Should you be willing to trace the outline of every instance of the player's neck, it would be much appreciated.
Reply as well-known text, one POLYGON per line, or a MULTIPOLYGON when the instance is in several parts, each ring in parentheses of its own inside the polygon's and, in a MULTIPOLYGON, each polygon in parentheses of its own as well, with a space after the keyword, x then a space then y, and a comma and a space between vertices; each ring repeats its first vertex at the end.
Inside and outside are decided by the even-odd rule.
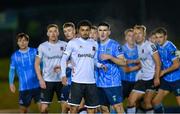
POLYGON ((128 44, 128 47, 133 48, 134 48, 135 44, 126 43, 128 44))
POLYGON ((20 48, 19 51, 24 52, 25 52, 30 48, 28 47, 24 48, 20 48))
POLYGON ((58 40, 49 40, 49 43, 54 44, 56 44, 58 40))
POLYGON ((102 43, 103 44, 104 44, 110 39, 108 38, 104 40, 99 41, 102 43))

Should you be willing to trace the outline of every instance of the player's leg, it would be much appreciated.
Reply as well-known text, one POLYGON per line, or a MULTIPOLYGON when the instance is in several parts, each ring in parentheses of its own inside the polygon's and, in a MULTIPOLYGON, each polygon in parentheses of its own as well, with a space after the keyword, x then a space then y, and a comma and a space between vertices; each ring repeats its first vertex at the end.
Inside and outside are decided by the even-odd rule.
POLYGON ((144 106, 143 108, 145 109, 146 113, 150 113, 148 114, 153 113, 153 111, 152 100, 155 94, 155 91, 151 90, 152 91, 146 91, 144 98, 144 104, 143 102, 144 106))
POLYGON ((83 92, 84 94, 83 89, 83 85, 81 84, 72 82, 70 92, 68 103, 69 102, 68 104, 70 105, 70 112, 73 113, 77 113, 78 112, 78 108, 80 105, 80 103, 83 97, 83 92))
POLYGON ((52 101, 54 93, 54 86, 55 88, 54 84, 55 86, 54 82, 46 82, 46 89, 42 89, 41 87, 41 93, 40 97, 41 101, 41 111, 40 109, 41 113, 48 113, 48 108, 50 104, 52 101))
POLYGON ((180 80, 176 80, 178 81, 173 82, 172 87, 172 89, 176 97, 176 100, 179 106, 180 106, 180 80))
POLYGON ((99 103, 98 98, 99 100, 98 92, 98 88, 97 90, 96 84, 86 84, 85 87, 84 91, 85 95, 84 97, 85 103, 85 107, 87 107, 87 112, 90 113, 95 113, 96 112, 96 108, 100 106, 99 103))
POLYGON ((40 88, 36 88, 32 90, 33 97, 34 101, 37 105, 40 112, 41 105, 40 100, 40 95, 41 89, 40 88))
POLYGON ((20 91, 19 96, 19 103, 20 107, 19 105, 20 111, 20 113, 27 113, 28 112, 28 108, 30 104, 32 99, 32 95, 30 94, 29 90, 24 90, 26 91, 20 91))
POLYGON ((61 90, 61 96, 60 94, 61 98, 61 113, 68 113, 68 112, 70 109, 70 107, 67 102, 69 95, 70 87, 68 84, 67 86, 63 86, 61 90))
POLYGON ((99 111, 99 112, 104 113, 109 113, 110 111, 109 112, 109 107, 110 103, 109 102, 106 94, 104 90, 104 88, 100 88, 99 86, 98 91, 98 92, 100 107, 96 109, 100 110, 99 111))
POLYGON ((154 110, 156 113, 160 113, 164 112, 164 110, 162 104, 163 103, 161 103, 164 98, 169 92, 170 91, 159 89, 157 95, 153 98, 152 102, 154 109, 154 110))
POLYGON ((127 109, 127 113, 135 113, 136 111, 136 104, 138 100, 139 100, 144 96, 145 92, 145 87, 142 85, 144 85, 144 81, 142 80, 138 80, 140 81, 137 81, 134 87, 134 88, 130 94, 128 98, 127 106, 128 108, 127 109))

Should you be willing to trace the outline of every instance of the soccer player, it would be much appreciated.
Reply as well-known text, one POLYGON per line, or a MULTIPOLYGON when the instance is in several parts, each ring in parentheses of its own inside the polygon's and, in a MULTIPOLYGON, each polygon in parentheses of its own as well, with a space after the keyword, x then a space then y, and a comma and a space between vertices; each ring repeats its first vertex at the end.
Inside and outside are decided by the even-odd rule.
POLYGON ((116 41, 109 38, 111 32, 110 30, 110 26, 108 23, 104 22, 103 22, 98 25, 98 32, 100 40, 99 44, 98 45, 98 62, 106 66, 106 69, 97 69, 98 75, 96 81, 96 85, 98 86, 99 90, 100 102, 102 113, 109 113, 109 110, 107 106, 112 105, 115 110, 118 113, 123 113, 124 111, 122 103, 123 98, 122 97, 121 77, 123 75, 119 72, 121 72, 119 65, 126 65, 126 63, 123 54, 121 45, 117 42, 116 41))
POLYGON ((95 39, 93 40, 97 41, 98 35, 97 27, 96 26, 92 26, 91 29, 89 37, 92 39, 95 39))
MULTIPOLYGON (((90 22, 86 20, 83 20, 79 22, 77 26, 78 30, 78 34, 81 36, 78 38, 76 38, 70 41, 69 42, 63 56, 61 64, 62 68, 62 81, 65 86, 67 84, 66 71, 66 64, 69 58, 70 57, 71 57, 71 61, 74 67, 73 66, 74 71, 72 73, 72 81, 70 93, 70 97, 68 101, 71 106, 71 113, 77 113, 78 109, 78 105, 79 106, 82 99, 83 97, 85 101, 85 105, 88 109, 87 108, 88 113, 95 113, 95 109, 99 106, 98 101, 97 88, 95 83, 94 72, 94 66, 96 63, 95 54, 96 54, 97 46, 96 42, 90 39, 89 40, 89 36, 91 25, 91 23, 90 22)), ((100 68, 101 64, 97 64, 100 68)))
MULTIPOLYGON (((68 64, 69 68, 68 66, 66 70, 67 81, 67 85, 65 86, 63 86, 61 93, 61 112, 64 113, 68 113, 69 109, 70 111, 70 107, 67 102, 67 101, 69 97, 70 88, 71 82, 71 78, 72 74, 71 76, 72 69, 71 71, 72 65, 73 64, 68 64)), ((76 34, 75 27, 74 23, 70 22, 66 22, 65 24, 64 22, 63 29, 64 35, 65 37, 68 42, 76 37, 76 34)), ((69 63, 71 62, 69 59, 69 63)))
POLYGON ((55 24, 49 24, 47 27, 47 31, 48 41, 45 42, 39 45, 38 49, 38 53, 36 58, 35 65, 36 72, 38 77, 41 89, 41 112, 43 113, 47 113, 49 104, 51 103, 53 98, 54 93, 55 91, 59 102, 61 99, 61 91, 62 85, 60 76, 61 74, 61 67, 60 65, 62 56, 64 51, 66 47, 66 42, 58 40, 59 33, 59 29, 57 25, 55 24), (41 73, 40 66, 39 68, 41 61, 43 65, 42 74, 41 73))
POLYGON ((180 64, 178 59, 175 55, 175 53, 177 50, 175 45, 171 42, 167 40, 167 30, 161 27, 155 30, 155 34, 158 42, 158 49, 160 56, 160 57, 162 64, 161 70, 160 77, 163 77, 162 78, 161 82, 160 87, 157 94, 153 100, 153 102, 152 100, 154 106, 155 112, 163 113, 163 108, 161 104, 161 102, 164 98, 165 96, 171 92, 172 92, 175 94, 178 105, 180 106, 180 64))
POLYGON ((138 71, 137 76, 138 80, 135 85, 134 88, 130 94, 129 98, 128 99, 128 105, 127 113, 131 113, 131 114, 136 112, 136 102, 143 97, 144 97, 143 102, 144 100, 144 107, 147 113, 153 113, 152 102, 151 104, 152 99, 153 98, 148 96, 154 96, 151 94, 154 94, 154 90, 153 92, 151 91, 155 89, 154 88, 154 86, 158 86, 160 83, 159 74, 160 76, 160 67, 161 65, 159 55, 155 45, 152 43, 146 40, 145 39, 146 34, 146 30, 145 26, 141 25, 138 25, 134 26, 134 36, 137 44, 138 52, 138 56, 140 60, 142 68, 138 71))
POLYGON ((122 48, 124 53, 124 55, 127 61, 127 66, 123 67, 124 71, 125 71, 125 75, 122 78, 123 95, 123 97, 124 99, 129 97, 130 92, 131 92, 134 87, 135 83, 137 79, 136 76, 137 72, 141 67, 139 59, 138 61, 138 56, 137 45, 136 47, 134 36, 133 29, 127 29, 124 34, 125 34, 125 38, 126 42, 123 46, 122 48))
POLYGON ((14 84, 15 73, 16 71, 19 81, 19 98, 20 112, 22 113, 26 113, 28 112, 28 108, 30 105, 33 98, 35 102, 38 103, 39 107, 40 107, 39 103, 40 99, 40 91, 39 82, 36 75, 34 67, 35 59, 37 51, 35 48, 28 47, 29 41, 29 37, 27 34, 23 33, 19 33, 16 37, 17 41, 17 44, 19 48, 20 49, 16 51, 12 54, 11 59, 9 74, 9 77, 10 91, 15 94, 16 88, 14 84))

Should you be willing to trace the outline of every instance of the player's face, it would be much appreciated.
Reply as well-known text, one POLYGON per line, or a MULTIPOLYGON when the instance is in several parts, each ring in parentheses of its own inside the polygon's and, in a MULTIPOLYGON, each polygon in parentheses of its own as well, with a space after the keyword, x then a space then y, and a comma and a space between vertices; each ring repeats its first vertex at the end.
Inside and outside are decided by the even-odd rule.
POLYGON ((99 26, 98 29, 98 34, 101 41, 105 41, 109 38, 110 32, 109 28, 106 26, 99 26))
POLYGON ((72 27, 67 27, 63 29, 64 34, 66 39, 69 40, 73 39, 75 36, 75 29, 72 27))
POLYGON ((58 40, 59 32, 59 31, 56 27, 52 27, 48 29, 47 35, 49 38, 50 43, 51 41, 54 42, 58 40))
POLYGON ((144 40, 144 31, 141 29, 134 29, 134 37, 137 44, 138 42, 138 44, 143 42, 144 40))
POLYGON ((17 43, 20 49, 21 50, 25 50, 29 47, 28 46, 29 41, 24 37, 20 39, 19 38, 17 43))
POLYGON ((80 26, 79 31, 80 38, 81 37, 84 39, 88 39, 89 37, 90 31, 90 27, 88 26, 80 26))
POLYGON ((134 37, 134 33, 132 32, 128 32, 125 37, 127 38, 125 38, 128 44, 134 45, 135 41, 134 37))
POLYGON ((163 45, 166 41, 167 40, 167 36, 163 34, 159 33, 156 33, 156 35, 157 41, 159 45, 163 45))
POLYGON ((89 37, 95 40, 97 40, 98 36, 98 34, 97 30, 93 29, 91 29, 89 37))
POLYGON ((149 39, 152 43, 156 44, 157 43, 157 39, 155 34, 153 35, 151 35, 149 39))

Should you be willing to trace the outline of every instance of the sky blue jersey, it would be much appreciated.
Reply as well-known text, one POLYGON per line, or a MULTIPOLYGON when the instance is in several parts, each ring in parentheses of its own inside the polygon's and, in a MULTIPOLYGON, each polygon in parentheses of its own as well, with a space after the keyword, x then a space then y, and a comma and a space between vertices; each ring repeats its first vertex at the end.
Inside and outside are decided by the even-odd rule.
MULTIPOLYGON (((124 57, 128 60, 137 60, 138 58, 138 53, 137 46, 133 47, 135 48, 130 48, 127 43, 123 45, 122 48, 124 53, 124 57)), ((138 71, 134 71, 126 73, 125 74, 122 78, 122 80, 126 81, 135 82, 136 80, 136 75, 138 71)), ((133 64, 128 64, 129 68, 130 67, 136 66, 136 64, 131 63, 133 64)))
MULTIPOLYGON (((173 60, 177 59, 176 54, 175 56, 175 51, 177 50, 175 45, 171 42, 170 41, 166 41, 163 45, 163 46, 158 45, 157 48, 158 46, 158 52, 159 50, 160 57, 162 64, 161 68, 162 70, 167 69, 173 65, 173 60)), ((175 81, 180 79, 180 68, 177 69, 171 72, 164 75, 163 77, 166 81, 171 82, 175 81)))
POLYGON ((11 60, 9 74, 9 84, 13 84, 14 83, 15 71, 16 71, 19 81, 19 90, 22 91, 31 89, 36 88, 40 87, 39 86, 39 82, 35 71, 34 65, 35 63, 35 59, 37 51, 35 48, 29 48, 25 51, 18 50, 13 53, 11 57, 11 60))
POLYGON ((103 60, 100 58, 101 54, 108 54, 114 56, 112 57, 116 57, 123 56, 122 48, 120 44, 117 42, 111 39, 109 39, 104 43, 99 43, 98 46, 98 62, 105 65, 107 67, 107 71, 105 71, 101 68, 95 69, 98 71, 96 71, 98 75, 96 77, 96 83, 98 87, 105 87, 103 88, 110 87, 114 87, 121 86, 121 77, 123 74, 122 69, 116 64, 109 60, 103 60))

